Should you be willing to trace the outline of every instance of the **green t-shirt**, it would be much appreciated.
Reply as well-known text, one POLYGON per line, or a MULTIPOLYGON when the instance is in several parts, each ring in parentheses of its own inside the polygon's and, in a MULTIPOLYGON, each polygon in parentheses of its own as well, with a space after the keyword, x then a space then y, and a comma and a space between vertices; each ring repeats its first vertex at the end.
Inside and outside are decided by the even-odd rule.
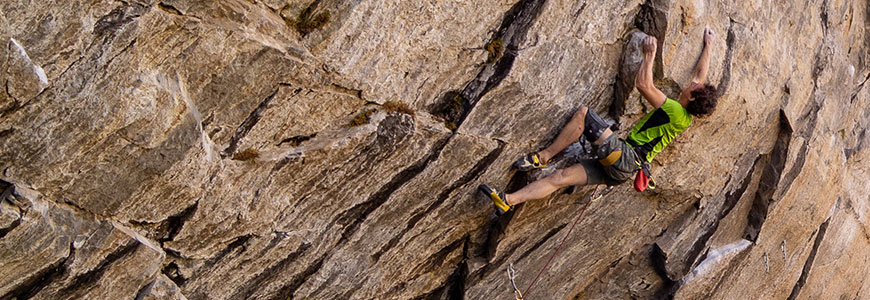
POLYGON ((634 127, 628 137, 628 141, 637 151, 641 156, 645 155, 646 161, 651 162, 657 153, 661 152, 675 137, 687 129, 692 124, 692 117, 679 102, 668 98, 661 107, 650 112, 643 117, 634 127))

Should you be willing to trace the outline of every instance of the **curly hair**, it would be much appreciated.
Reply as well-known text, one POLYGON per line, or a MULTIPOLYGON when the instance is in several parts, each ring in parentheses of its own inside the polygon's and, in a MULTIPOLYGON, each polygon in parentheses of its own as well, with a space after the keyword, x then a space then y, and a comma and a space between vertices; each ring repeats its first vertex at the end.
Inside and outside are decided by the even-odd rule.
POLYGON ((696 89, 690 92, 691 97, 695 99, 689 102, 686 108, 687 112, 695 116, 703 117, 709 115, 714 111, 717 104, 716 91, 716 87, 705 83, 701 88, 696 89))

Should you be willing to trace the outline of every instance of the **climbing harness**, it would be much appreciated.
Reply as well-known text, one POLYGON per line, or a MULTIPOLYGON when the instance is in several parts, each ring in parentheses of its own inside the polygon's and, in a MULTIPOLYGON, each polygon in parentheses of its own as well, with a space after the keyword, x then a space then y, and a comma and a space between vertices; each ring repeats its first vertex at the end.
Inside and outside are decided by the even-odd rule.
POLYGON ((513 266, 511 263, 508 267, 508 276, 514 290, 516 300, 524 300, 523 295, 528 295, 535 284, 548 267, 554 258, 558 253, 577 224, 582 218, 590 203, 600 198, 612 189, 612 186, 608 186, 602 193, 598 193, 601 186, 599 184, 593 191, 589 200, 583 207, 567 233, 563 238, 559 245, 550 257, 547 262, 534 279, 525 290, 525 292, 521 292, 517 287, 515 283, 516 272, 513 270, 513 266))

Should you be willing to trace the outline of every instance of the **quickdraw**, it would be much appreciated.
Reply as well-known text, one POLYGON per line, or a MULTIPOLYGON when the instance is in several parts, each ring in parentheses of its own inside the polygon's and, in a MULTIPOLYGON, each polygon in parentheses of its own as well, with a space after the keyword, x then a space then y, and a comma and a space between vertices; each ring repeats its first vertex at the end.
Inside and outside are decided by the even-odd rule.
POLYGON ((510 263, 507 269, 508 276, 510 280, 516 300, 524 300, 522 292, 519 290, 515 282, 516 272, 513 267, 513 263, 510 263))

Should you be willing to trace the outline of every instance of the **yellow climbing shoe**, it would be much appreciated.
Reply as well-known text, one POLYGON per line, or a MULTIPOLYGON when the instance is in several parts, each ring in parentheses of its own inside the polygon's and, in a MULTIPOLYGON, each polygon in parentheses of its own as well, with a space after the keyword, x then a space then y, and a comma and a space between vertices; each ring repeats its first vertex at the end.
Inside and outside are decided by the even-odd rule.
POLYGON ((485 184, 481 184, 478 188, 479 191, 490 197, 494 204, 496 208, 497 213, 502 214, 512 209, 511 205, 506 202, 504 193, 498 191, 492 188, 485 184))
POLYGON ((513 165, 520 171, 529 171, 533 169, 537 169, 546 167, 546 162, 542 161, 538 153, 532 153, 519 158, 513 165))

